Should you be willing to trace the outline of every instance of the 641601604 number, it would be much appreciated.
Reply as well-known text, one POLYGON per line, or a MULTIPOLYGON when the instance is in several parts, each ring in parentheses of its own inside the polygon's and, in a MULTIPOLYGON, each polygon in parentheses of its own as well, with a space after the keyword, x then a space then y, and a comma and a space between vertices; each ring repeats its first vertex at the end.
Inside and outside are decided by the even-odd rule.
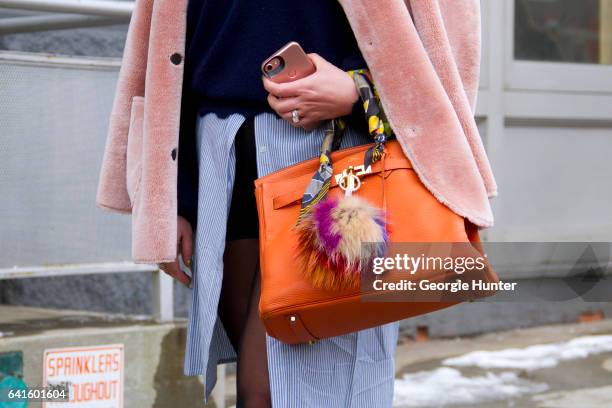
POLYGON ((0 387, 0 402, 54 402, 69 401, 69 384, 65 383, 40 387, 16 388, 8 387, 0 387))

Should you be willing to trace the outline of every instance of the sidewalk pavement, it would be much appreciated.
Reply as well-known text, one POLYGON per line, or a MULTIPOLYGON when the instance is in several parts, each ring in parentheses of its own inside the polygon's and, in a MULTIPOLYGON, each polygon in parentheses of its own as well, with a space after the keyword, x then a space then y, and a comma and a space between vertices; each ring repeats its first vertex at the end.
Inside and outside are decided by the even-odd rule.
MULTIPOLYGON (((435 339, 420 341, 405 339, 398 344, 396 356, 396 375, 394 408, 435 407, 472 408, 500 408, 505 407, 528 408, 612 408, 612 319, 595 322, 551 325, 484 334, 467 338, 435 339)), ((226 377, 227 397, 231 407, 234 400, 235 378, 233 374, 226 377)))
POLYGON ((612 319, 597 322, 551 325, 485 334, 469 338, 435 339, 422 342, 406 341, 397 346, 396 362, 395 407, 455 407, 459 408, 474 407, 499 408, 503 407, 538 408, 605 408, 612 407, 612 319))

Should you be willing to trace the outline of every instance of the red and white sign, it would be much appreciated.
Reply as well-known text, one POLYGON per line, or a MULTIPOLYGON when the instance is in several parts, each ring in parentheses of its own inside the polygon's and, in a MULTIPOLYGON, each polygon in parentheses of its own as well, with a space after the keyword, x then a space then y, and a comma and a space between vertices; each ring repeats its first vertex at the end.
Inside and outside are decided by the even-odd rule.
POLYGON ((123 390, 124 348, 123 344, 48 349, 44 351, 43 386, 67 382, 71 384, 69 388, 70 392, 70 402, 53 402, 43 404, 44 408, 76 407, 81 408, 123 408, 123 390))

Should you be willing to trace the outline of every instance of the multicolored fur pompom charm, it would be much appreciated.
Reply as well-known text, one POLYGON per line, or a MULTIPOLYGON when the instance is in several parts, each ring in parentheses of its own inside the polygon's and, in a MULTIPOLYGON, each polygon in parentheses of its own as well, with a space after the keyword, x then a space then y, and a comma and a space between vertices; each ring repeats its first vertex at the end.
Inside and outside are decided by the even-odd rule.
POLYGON ((363 199, 353 195, 338 198, 328 198, 315 204, 296 226, 299 238, 298 256, 303 273, 310 279, 314 287, 330 290, 338 290, 359 287, 361 276, 374 257, 385 255, 388 239, 388 225, 383 211, 373 206, 363 199))

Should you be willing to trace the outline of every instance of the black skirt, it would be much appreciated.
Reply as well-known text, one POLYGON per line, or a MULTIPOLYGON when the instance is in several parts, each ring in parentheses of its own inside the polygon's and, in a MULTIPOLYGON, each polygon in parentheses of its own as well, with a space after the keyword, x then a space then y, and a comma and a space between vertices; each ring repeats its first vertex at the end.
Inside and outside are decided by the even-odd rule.
POLYGON ((226 241, 239 239, 258 238, 259 228, 258 219, 254 189, 254 181, 258 177, 257 173, 256 150, 254 127, 254 117, 247 117, 236 134, 234 142, 236 165, 235 177, 233 186, 231 203, 227 223, 226 241))

